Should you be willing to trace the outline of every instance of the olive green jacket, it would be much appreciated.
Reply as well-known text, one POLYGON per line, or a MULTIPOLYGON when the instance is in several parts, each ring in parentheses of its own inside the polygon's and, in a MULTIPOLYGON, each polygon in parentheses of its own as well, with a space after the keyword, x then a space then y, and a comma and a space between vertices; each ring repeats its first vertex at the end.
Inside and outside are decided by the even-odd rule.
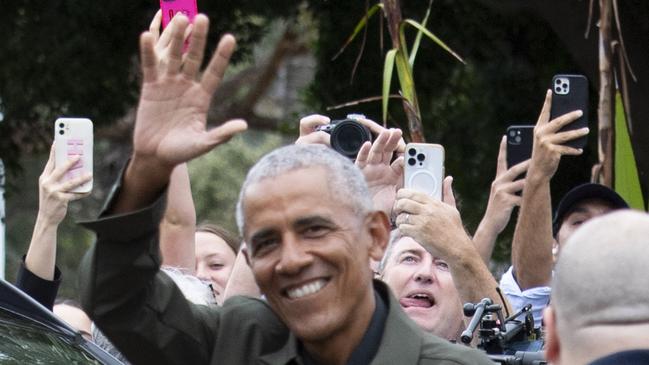
MULTIPOLYGON (((303 364, 298 352, 298 342, 265 301, 243 297, 231 298, 221 307, 194 305, 187 301, 171 279, 159 271, 161 259, 158 242, 158 224, 164 211, 165 199, 161 198, 150 207, 130 214, 105 217, 83 224, 97 233, 97 240, 83 260, 81 278, 83 307, 101 330, 133 364, 236 364, 303 364)), ((480 352, 424 333, 409 319, 384 283, 375 280, 374 287, 388 305, 388 313, 380 348, 371 364, 493 364, 480 352)))

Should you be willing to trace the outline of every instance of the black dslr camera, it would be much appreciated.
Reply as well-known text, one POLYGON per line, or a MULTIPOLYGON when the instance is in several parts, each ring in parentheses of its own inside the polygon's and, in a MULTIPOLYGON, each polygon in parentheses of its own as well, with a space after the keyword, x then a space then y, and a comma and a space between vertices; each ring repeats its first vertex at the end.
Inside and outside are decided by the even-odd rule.
POLYGON ((333 120, 327 125, 319 126, 316 130, 325 132, 331 134, 331 147, 341 154, 353 160, 356 159, 358 153, 362 145, 368 141, 372 142, 372 135, 369 129, 358 121, 359 118, 364 118, 364 116, 356 114, 350 114, 346 119, 338 120, 333 120))

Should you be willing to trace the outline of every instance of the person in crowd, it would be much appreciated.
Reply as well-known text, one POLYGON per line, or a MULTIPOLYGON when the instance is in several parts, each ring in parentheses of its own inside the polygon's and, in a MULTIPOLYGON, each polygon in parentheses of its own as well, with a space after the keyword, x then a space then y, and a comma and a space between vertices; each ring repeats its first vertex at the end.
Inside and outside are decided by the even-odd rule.
POLYGON ((496 176, 491 185, 490 193, 485 213, 472 238, 474 244, 486 264, 489 264, 498 235, 506 228, 509 222, 514 208, 521 205, 521 193, 525 183, 525 179, 519 176, 525 174, 529 165, 529 160, 520 163, 507 169, 507 137, 503 136, 500 143, 497 161, 496 176))
POLYGON ((288 146, 263 157, 250 171, 242 188, 238 207, 237 221, 247 246, 245 253, 266 301, 241 297, 232 298, 222 307, 195 306, 187 302, 174 284, 159 273, 158 224, 163 213, 166 189, 172 169, 210 150, 246 128, 245 121, 234 120, 206 131, 206 115, 211 98, 224 73, 235 44, 233 36, 223 36, 207 68, 196 81, 207 37, 208 19, 203 15, 195 16, 187 54, 182 57, 183 37, 189 23, 185 15, 177 15, 172 23, 170 51, 157 59, 152 34, 146 31, 140 38, 143 82, 133 138, 133 154, 114 193, 100 219, 85 225, 96 232, 97 240, 84 260, 83 305, 98 326, 133 363, 207 363, 238 364, 264 362, 276 364, 293 362, 339 364, 351 363, 490 364, 489 360, 479 352, 425 334, 409 321, 383 283, 373 280, 368 264, 369 258, 380 259, 389 234, 389 223, 385 212, 372 209, 371 196, 362 174, 345 158, 323 146, 288 146))
POLYGON ((464 328, 463 303, 470 302, 476 303, 486 297, 501 305, 507 314, 508 304, 497 290, 498 284, 488 269, 476 247, 465 231, 459 213, 455 207, 455 201, 451 187, 452 177, 445 178, 443 186, 443 201, 439 201, 423 193, 408 189, 400 189, 395 204, 398 230, 393 233, 393 239, 384 256, 380 266, 381 278, 393 291, 407 314, 425 330, 450 340, 457 340, 464 328))
POLYGON ((206 282, 209 282, 216 298, 217 303, 222 304, 224 300, 224 293, 233 268, 240 243, 239 239, 232 235, 229 231, 215 224, 203 223, 197 227, 195 237, 195 244, 196 276, 206 282))
POLYGON ((645 274, 649 259, 649 214, 629 210, 622 210, 592 219, 582 225, 562 246, 552 281, 552 299, 544 315, 546 327, 546 357, 552 364, 588 365, 620 364, 637 365, 649 363, 649 292, 649 276, 645 274))
POLYGON ((91 341, 92 339, 91 320, 81 308, 80 304, 76 300, 68 299, 63 299, 59 300, 57 299, 53 307, 53 313, 57 316, 62 319, 79 332, 87 340, 91 341))
POLYGON ((529 303, 533 305, 532 310, 536 326, 540 328, 543 308, 548 304, 553 265, 553 248, 557 252, 576 226, 593 217, 615 209, 626 207, 626 203, 613 191, 601 185, 589 184, 577 187, 566 195, 559 204, 554 220, 555 235, 553 235, 550 189, 550 180, 556 171, 562 155, 580 155, 583 151, 563 144, 568 141, 584 136, 588 133, 588 128, 565 131, 561 131, 562 127, 582 116, 582 111, 573 111, 550 121, 550 110, 552 94, 548 89, 542 110, 534 130, 533 152, 522 197, 521 207, 512 244, 512 266, 501 278, 501 287, 516 311, 529 303))
POLYGON ((75 193, 71 191, 90 180, 92 176, 81 176, 68 180, 64 179, 65 174, 78 162, 78 158, 72 159, 62 166, 55 166, 55 148, 52 144, 49 158, 39 179, 39 208, 32 236, 27 253, 18 271, 16 286, 22 290, 48 309, 52 310, 61 280, 61 273, 55 264, 57 248, 57 233, 58 227, 66 215, 69 202, 87 196, 89 193, 75 193))

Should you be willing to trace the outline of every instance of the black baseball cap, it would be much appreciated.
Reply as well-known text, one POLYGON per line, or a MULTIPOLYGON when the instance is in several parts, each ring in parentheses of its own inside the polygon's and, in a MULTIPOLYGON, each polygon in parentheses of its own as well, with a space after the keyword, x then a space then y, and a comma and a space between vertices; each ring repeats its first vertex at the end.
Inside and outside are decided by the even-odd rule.
POLYGON ((566 193, 560 201, 555 212, 553 223, 553 235, 556 235, 566 215, 570 214, 577 203, 589 199, 599 199, 609 203, 613 209, 624 209, 629 207, 623 198, 611 189, 603 185, 594 183, 588 183, 577 186, 566 193))

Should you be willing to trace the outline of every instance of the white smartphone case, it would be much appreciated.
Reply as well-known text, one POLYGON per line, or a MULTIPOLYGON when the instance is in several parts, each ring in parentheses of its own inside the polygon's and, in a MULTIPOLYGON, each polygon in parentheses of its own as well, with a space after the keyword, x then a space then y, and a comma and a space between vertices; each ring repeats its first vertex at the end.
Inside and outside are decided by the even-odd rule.
POLYGON ((438 144, 411 143, 406 145, 404 173, 404 187, 420 191, 425 193, 439 200, 442 200, 442 186, 444 175, 444 147, 438 144))
MULTIPOLYGON (((77 156, 81 156, 80 161, 71 168, 65 175, 65 181, 88 173, 93 174, 93 125, 91 120, 84 118, 60 118, 55 121, 54 127, 55 137, 55 150, 56 154, 55 165, 58 167, 65 163, 70 159, 77 156)), ((70 191, 74 192, 84 193, 92 191, 93 182, 92 180, 70 191)))

